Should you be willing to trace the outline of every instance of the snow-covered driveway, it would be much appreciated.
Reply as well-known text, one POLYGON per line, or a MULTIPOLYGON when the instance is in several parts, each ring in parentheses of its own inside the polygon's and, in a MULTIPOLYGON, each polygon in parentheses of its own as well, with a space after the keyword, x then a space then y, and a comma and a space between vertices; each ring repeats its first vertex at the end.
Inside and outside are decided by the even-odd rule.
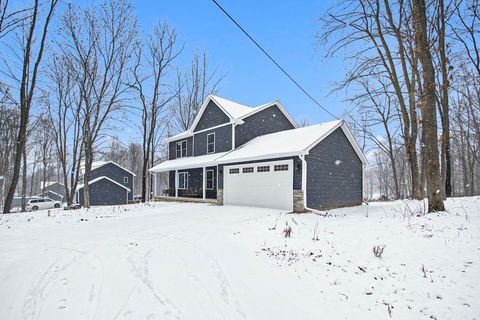
POLYGON ((277 210, 192 204, 162 203, 99 208, 68 212, 60 210, 51 211, 50 217, 44 212, 8 215, 0 218, 0 319, 302 319, 388 318, 390 313, 392 318, 478 319, 480 312, 480 198, 448 200, 449 213, 409 217, 409 213, 419 209, 419 203, 394 202, 332 211, 332 216, 326 218, 316 215, 287 215, 277 210), (386 244, 382 259, 373 256, 372 246, 386 244), (285 239, 281 233, 287 222, 293 229, 292 239, 285 239))

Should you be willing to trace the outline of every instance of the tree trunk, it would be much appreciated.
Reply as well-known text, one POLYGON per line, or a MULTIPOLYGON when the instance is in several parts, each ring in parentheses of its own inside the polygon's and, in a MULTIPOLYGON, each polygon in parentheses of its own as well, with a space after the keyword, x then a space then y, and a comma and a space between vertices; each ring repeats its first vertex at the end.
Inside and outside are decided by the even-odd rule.
POLYGON ((92 165, 93 160, 92 158, 93 156, 92 147, 86 140, 85 147, 85 156, 84 177, 84 182, 83 180, 84 186, 83 188, 84 192, 84 207, 86 208, 90 208, 90 197, 89 186, 90 176, 92 165))
POLYGON ((435 72, 429 47, 429 42, 427 36, 427 24, 425 0, 413 0, 413 13, 414 19, 415 41, 416 47, 420 61, 422 65, 423 90, 421 110, 422 111, 423 131, 422 129, 423 144, 425 149, 427 193, 428 199, 428 212, 444 211, 445 209, 441 192, 443 188, 439 162, 437 132, 437 122, 435 88, 435 72))
POLYGON ((26 146, 25 146, 22 153, 23 155, 23 164, 22 183, 22 189, 21 193, 22 199, 22 209, 21 207, 22 212, 25 212, 26 210, 26 205, 27 181, 27 176, 28 172, 27 167, 27 159, 26 146))

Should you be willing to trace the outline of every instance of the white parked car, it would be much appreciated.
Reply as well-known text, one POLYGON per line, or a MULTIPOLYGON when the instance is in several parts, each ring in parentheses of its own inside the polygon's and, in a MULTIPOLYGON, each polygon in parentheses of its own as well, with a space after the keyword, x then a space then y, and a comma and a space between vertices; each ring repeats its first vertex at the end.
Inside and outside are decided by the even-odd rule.
POLYGON ((56 208, 60 208, 61 206, 61 202, 52 200, 53 199, 47 198, 37 198, 33 199, 30 199, 26 205, 26 210, 29 211, 34 211, 38 210, 56 208))

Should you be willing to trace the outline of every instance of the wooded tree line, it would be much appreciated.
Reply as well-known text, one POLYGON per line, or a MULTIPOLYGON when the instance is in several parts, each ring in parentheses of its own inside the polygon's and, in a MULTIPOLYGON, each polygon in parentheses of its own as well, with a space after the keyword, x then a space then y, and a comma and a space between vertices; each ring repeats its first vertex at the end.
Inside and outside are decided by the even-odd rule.
MULTIPOLYGON (((51 179, 64 183, 70 204, 82 175, 85 183, 85 206, 89 206, 88 182, 94 160, 113 160, 137 173, 135 193, 147 200, 152 189, 148 169, 167 154, 161 142, 165 135, 188 129, 206 96, 216 90, 223 77, 216 68, 210 68, 205 54, 194 54, 188 71, 178 68, 178 58, 185 54, 175 28, 161 21, 148 33, 142 31, 129 0, 109 0, 93 5, 66 4, 57 0, 39 0, 13 5, 8 0, 0 0, 0 39, 1 43, 0 86, 0 170, 7 183, 4 212, 10 212, 13 196, 36 194, 42 184, 51 179), (136 129, 125 133, 139 138, 137 143, 123 144, 116 134, 133 125, 136 129)), ((326 56, 346 58, 348 71, 344 80, 336 84, 335 90, 345 90, 354 108, 345 116, 371 161, 365 175, 365 196, 370 197, 429 199, 430 211, 442 210, 444 197, 480 194, 480 118, 479 1, 371 0, 341 0, 321 16, 322 28, 318 35, 326 56)))
POLYGON ((335 90, 345 90, 353 107, 345 116, 354 130, 370 160, 365 176, 365 196, 372 198, 429 198, 430 211, 441 210, 443 206, 442 199, 451 196, 474 195, 480 193, 480 167, 478 162, 480 141, 480 68, 479 46, 480 42, 480 8, 478 0, 451 1, 399 0, 369 0, 363 1, 345 0, 339 2, 321 17, 322 29, 317 38, 326 50, 325 57, 345 57, 348 64, 348 71, 343 81, 336 84, 335 90))
POLYGON ((10 212, 14 196, 21 195, 23 211, 27 196, 38 195, 47 181, 53 180, 64 184, 67 204, 74 202, 75 192, 83 176, 85 207, 89 207, 89 181, 93 162, 97 160, 113 160, 135 172, 137 176, 134 193, 140 193, 143 201, 148 200, 151 192, 151 180, 148 169, 165 157, 166 151, 161 142, 165 135, 188 128, 207 94, 214 92, 222 78, 216 69, 210 68, 205 54, 195 53, 191 61, 191 70, 182 70, 177 62, 185 45, 178 40, 176 29, 160 20, 149 33, 142 33, 132 5, 128 0, 111 0, 87 6, 53 0, 36 1, 12 5, 8 0, 0 0, 0 33, 2 65, 0 69, 0 169, 6 180, 4 213, 10 212), (119 132, 138 138, 138 143, 123 144, 117 136, 119 132), (125 128, 134 126, 135 130, 125 133, 125 128))

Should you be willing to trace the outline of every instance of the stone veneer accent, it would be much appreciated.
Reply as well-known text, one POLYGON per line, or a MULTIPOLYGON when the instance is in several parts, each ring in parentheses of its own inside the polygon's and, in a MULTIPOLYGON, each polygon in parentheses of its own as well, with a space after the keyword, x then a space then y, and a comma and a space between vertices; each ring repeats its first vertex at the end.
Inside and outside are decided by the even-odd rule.
POLYGON ((306 211, 304 205, 304 191, 302 190, 293 190, 293 211, 297 213, 301 213, 306 211))
POLYGON ((217 192, 217 205, 223 205, 223 189, 218 189, 217 192))

